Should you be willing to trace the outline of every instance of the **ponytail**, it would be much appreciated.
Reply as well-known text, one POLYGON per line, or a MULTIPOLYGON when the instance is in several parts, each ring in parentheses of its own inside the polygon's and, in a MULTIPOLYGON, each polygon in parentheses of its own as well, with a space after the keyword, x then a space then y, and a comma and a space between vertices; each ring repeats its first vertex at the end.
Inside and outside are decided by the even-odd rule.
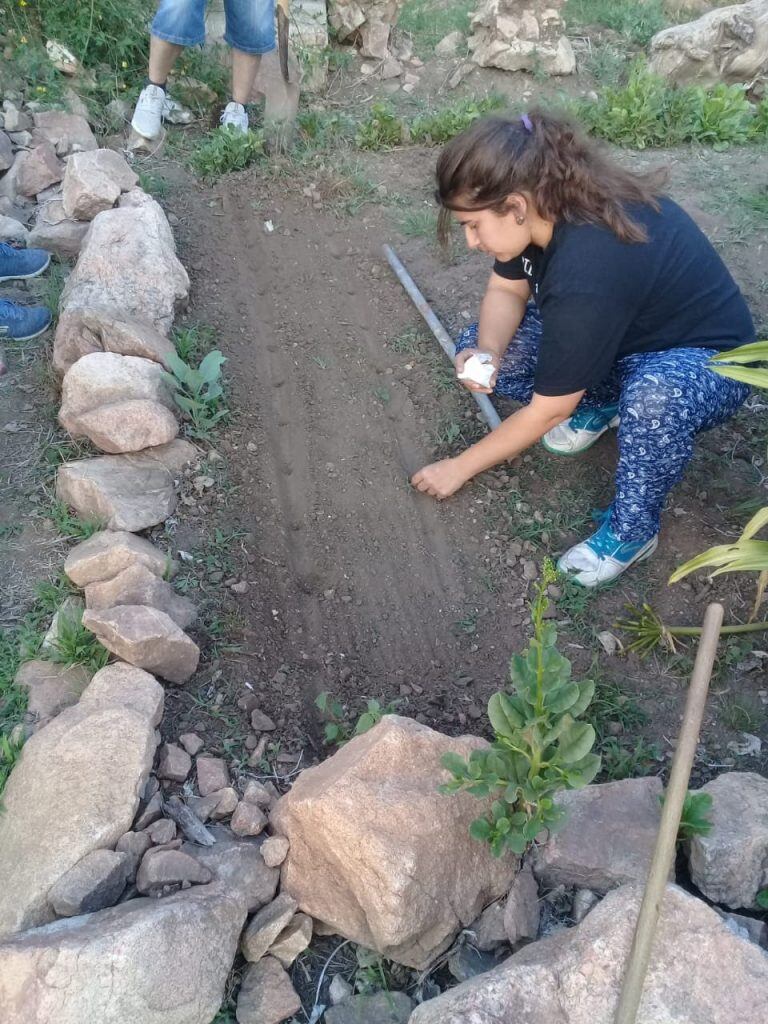
POLYGON ((441 207, 438 223, 439 238, 445 242, 449 235, 452 211, 468 212, 487 209, 503 213, 511 193, 528 193, 541 217, 551 222, 587 223, 605 226, 624 242, 642 242, 648 240, 645 231, 626 211, 624 203, 644 203, 658 209, 657 197, 661 194, 667 177, 664 169, 642 174, 624 169, 608 157, 572 121, 535 109, 521 118, 488 117, 477 121, 445 146, 438 159, 436 198, 441 207))

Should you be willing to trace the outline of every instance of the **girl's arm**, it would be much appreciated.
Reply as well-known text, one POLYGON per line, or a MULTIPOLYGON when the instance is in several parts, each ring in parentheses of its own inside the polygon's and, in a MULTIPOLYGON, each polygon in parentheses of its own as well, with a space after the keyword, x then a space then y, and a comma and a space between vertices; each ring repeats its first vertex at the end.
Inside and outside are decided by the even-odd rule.
MULTIPOLYGON (((498 372, 501 360, 513 337, 522 322, 530 295, 530 289, 527 280, 508 280, 492 272, 485 294, 481 303, 478 328, 478 350, 492 354, 494 369, 498 372)), ((490 382, 490 387, 484 388, 471 381, 461 381, 470 390, 488 394, 492 393, 495 382, 495 375, 490 382)), ((474 350, 468 349, 458 354, 455 362, 456 372, 460 373, 474 350)))
POLYGON ((427 466, 413 476, 411 482, 414 487, 437 498, 447 498, 474 476, 502 462, 514 458, 537 441, 548 431, 571 415, 585 392, 581 391, 566 396, 548 397, 535 394, 530 403, 505 420, 499 427, 459 455, 427 466))

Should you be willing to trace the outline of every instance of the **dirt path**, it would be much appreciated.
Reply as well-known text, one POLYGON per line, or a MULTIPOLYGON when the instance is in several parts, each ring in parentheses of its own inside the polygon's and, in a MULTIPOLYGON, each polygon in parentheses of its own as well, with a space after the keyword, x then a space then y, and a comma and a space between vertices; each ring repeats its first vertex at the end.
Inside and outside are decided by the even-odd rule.
MULTIPOLYGON (((233 460, 239 524, 253 537, 254 595, 248 610, 253 636, 274 668, 285 662, 306 705, 323 689, 396 697, 398 683, 428 687, 434 701, 470 699, 456 694, 456 679, 469 675, 496 686, 515 639, 500 623, 504 601, 498 602, 472 645, 456 635, 456 623, 475 611, 478 603, 478 545, 484 539, 472 519, 473 495, 468 492, 443 507, 412 492, 407 477, 432 457, 418 396, 425 385, 387 345, 414 317, 399 286, 381 271, 380 238, 373 228, 350 241, 346 222, 287 199, 261 202, 256 214, 247 186, 223 185, 207 203, 194 205, 194 234, 182 234, 182 248, 193 277, 195 305, 217 329, 228 359, 233 393, 240 458, 233 460)), ((510 597, 521 593, 518 580, 509 580, 510 597)))

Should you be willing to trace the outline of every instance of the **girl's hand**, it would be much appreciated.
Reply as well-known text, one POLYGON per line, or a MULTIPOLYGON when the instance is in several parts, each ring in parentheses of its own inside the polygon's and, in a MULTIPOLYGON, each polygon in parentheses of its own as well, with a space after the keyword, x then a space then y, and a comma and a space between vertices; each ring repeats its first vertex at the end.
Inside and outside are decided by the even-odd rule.
POLYGON ((460 383, 470 391, 486 394, 492 394, 495 387, 500 366, 500 358, 496 353, 484 348, 468 348, 459 353, 455 359, 455 368, 457 375, 463 371, 465 364, 470 357, 481 352, 487 353, 491 358, 494 369, 494 373, 490 380, 489 388, 485 388, 475 382, 467 380, 460 380, 460 383))
POLYGON ((469 478, 461 468, 456 458, 449 458, 429 465, 414 474, 411 480, 412 486, 422 492, 441 500, 449 497, 461 488, 469 478))

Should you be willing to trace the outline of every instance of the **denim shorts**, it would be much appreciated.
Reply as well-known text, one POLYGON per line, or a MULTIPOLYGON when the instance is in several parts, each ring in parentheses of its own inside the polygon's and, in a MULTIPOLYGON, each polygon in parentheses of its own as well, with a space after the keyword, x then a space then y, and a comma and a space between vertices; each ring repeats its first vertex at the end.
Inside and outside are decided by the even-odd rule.
MULTIPOLYGON (((275 50, 275 0, 224 0, 226 22, 225 41, 229 46, 247 54, 262 54, 275 50)), ((160 0, 159 7, 151 26, 152 35, 167 42, 187 47, 204 44, 205 38, 205 11, 207 0, 160 0)))

